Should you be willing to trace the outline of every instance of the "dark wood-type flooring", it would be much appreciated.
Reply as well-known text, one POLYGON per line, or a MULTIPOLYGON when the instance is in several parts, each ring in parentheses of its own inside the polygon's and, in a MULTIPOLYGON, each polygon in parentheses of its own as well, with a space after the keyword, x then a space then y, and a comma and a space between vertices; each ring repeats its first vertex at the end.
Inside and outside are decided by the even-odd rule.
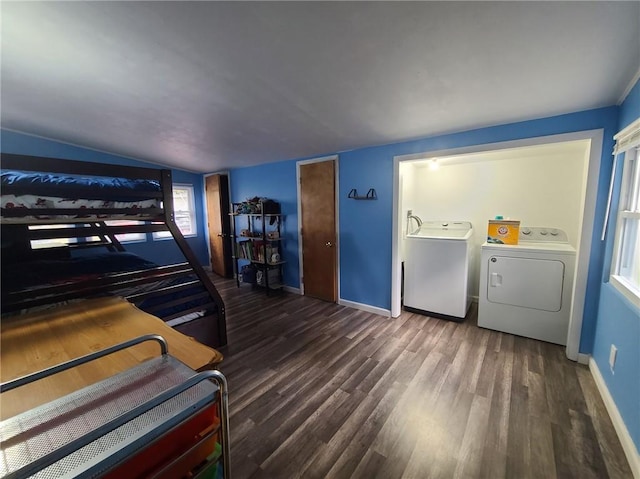
POLYGON ((405 312, 398 318, 393 319, 293 294, 282 293, 267 297, 263 291, 215 277, 227 307, 229 346, 220 349, 226 357, 220 368, 229 380, 232 471, 233 478, 512 478, 631 478, 631 473, 620 444, 588 368, 567 360, 560 346, 477 328, 475 304, 466 322, 456 323, 405 312))

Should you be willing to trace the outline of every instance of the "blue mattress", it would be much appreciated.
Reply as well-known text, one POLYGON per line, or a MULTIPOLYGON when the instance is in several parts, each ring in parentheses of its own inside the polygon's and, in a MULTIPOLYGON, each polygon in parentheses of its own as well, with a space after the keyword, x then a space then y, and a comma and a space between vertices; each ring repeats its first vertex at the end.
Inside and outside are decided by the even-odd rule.
POLYGON ((0 185, 3 195, 41 195, 46 196, 85 199, 106 199, 125 202, 139 200, 144 192, 156 193, 161 191, 161 187, 158 181, 142 179, 138 180, 119 178, 97 177, 83 177, 68 175, 56 175, 48 173, 38 173, 14 171, 2 171, 0 185))

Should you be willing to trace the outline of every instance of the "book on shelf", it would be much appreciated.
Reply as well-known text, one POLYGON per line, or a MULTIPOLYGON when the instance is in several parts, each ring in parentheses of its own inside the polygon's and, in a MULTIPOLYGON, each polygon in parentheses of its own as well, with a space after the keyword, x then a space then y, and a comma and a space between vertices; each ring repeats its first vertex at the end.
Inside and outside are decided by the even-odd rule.
POLYGON ((263 262, 264 260, 264 241, 260 240, 256 241, 251 242, 253 243, 254 253, 251 259, 256 261, 263 262))
POLYGON ((254 259, 254 249, 251 241, 243 241, 237 244, 237 258, 242 259, 250 260, 254 259))
POLYGON ((266 242, 260 240, 258 241, 244 241, 237 243, 237 255, 238 259, 245 259, 247 260, 271 264, 279 262, 273 260, 275 254, 279 258, 279 250, 278 246, 272 245, 266 242))

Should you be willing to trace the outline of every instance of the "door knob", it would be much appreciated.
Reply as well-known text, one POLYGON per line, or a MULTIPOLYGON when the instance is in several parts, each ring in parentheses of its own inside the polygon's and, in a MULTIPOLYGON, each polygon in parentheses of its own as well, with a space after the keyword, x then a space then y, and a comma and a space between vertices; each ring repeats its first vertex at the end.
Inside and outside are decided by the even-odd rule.
POLYGON ((329 242, 326 242, 326 247, 330 247, 329 248, 333 246, 333 243, 331 241, 327 241, 329 242))

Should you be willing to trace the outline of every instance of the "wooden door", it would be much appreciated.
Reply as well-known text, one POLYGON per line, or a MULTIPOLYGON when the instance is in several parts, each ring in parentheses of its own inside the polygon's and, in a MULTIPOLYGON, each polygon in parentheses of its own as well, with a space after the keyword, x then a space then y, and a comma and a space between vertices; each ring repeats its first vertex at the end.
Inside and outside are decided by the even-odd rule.
POLYGON ((212 271, 221 276, 229 278, 233 277, 229 208, 228 179, 227 175, 221 175, 217 174, 206 177, 206 193, 207 203, 208 225, 212 271))
POLYGON ((336 246, 335 201, 335 160, 330 160, 300 165, 301 218, 302 228, 302 250, 304 294, 327 301, 337 302, 337 269, 336 246))

